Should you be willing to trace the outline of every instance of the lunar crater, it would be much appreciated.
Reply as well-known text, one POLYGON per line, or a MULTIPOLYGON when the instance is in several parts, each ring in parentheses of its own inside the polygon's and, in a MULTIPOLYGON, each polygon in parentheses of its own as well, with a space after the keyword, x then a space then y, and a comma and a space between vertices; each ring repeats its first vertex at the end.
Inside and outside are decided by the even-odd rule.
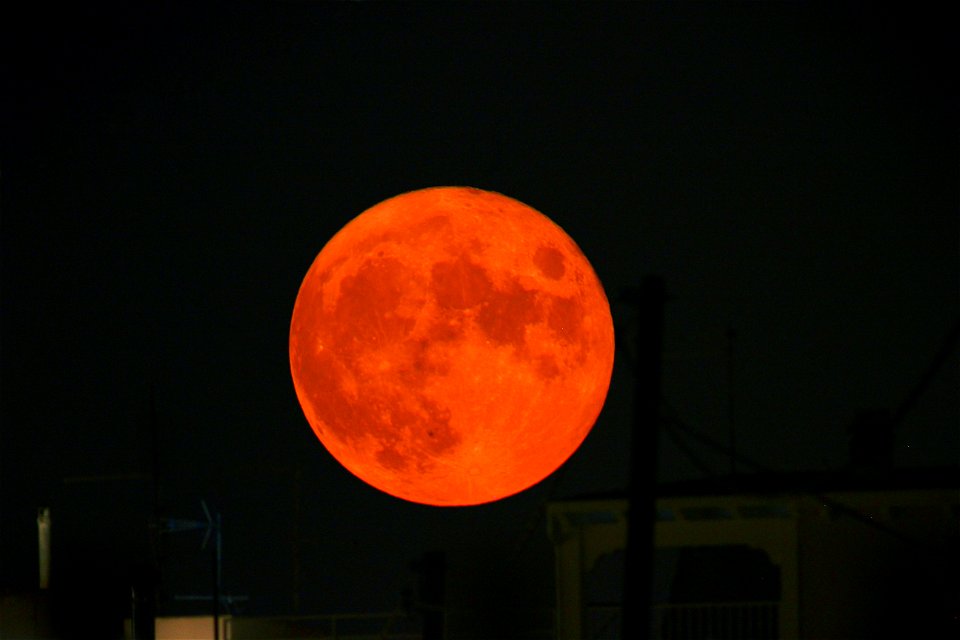
POLYGON ((539 246, 534 255, 533 261, 543 275, 552 280, 558 280, 563 277, 566 271, 565 261, 562 253, 554 247, 546 245, 539 246))

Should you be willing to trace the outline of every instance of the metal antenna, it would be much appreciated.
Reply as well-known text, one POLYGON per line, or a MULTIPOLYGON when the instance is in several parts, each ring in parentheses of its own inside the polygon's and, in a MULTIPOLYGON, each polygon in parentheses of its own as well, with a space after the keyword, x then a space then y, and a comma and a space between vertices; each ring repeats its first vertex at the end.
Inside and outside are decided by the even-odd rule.
POLYGON ((161 520, 161 532, 170 533, 205 530, 201 550, 206 550, 212 537, 214 541, 214 581, 212 598, 207 596, 175 596, 175 600, 212 600, 213 606, 214 640, 220 640, 220 617, 221 601, 225 600, 230 603, 246 600, 244 596, 221 596, 222 586, 222 522, 220 512, 212 513, 205 500, 201 500, 201 505, 206 521, 167 518, 161 520))

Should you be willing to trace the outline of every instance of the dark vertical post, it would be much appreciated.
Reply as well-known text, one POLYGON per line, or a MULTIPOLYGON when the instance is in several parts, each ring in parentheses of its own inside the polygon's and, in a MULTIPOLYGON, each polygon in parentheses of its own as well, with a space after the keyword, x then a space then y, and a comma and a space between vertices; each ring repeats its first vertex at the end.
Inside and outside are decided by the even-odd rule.
POLYGON ((445 585, 446 559, 444 551, 429 551, 424 553, 422 557, 415 567, 419 575, 419 594, 420 606, 423 613, 423 640, 444 640, 445 634, 445 585))
POLYGON ((159 458, 159 431, 157 410, 156 387, 156 382, 151 382, 149 398, 149 424, 151 443, 151 465, 152 515, 155 519, 159 517, 160 492, 159 467, 160 463, 159 458))
POLYGON ((300 614, 300 597, 302 579, 301 558, 301 526, 303 507, 303 465, 298 461, 294 473, 294 498, 292 532, 292 600, 293 612, 296 616, 300 614))
POLYGON ((622 637, 626 640, 638 640, 649 637, 652 624, 652 592, 654 561, 654 529, 656 518, 656 492, 661 393, 663 316, 666 298, 663 280, 655 276, 647 276, 642 280, 639 288, 629 292, 629 298, 638 311, 635 357, 635 401, 631 448, 627 542, 625 557, 625 579, 622 609, 622 637))
POLYGON ((133 640, 154 640, 157 597, 156 591, 159 580, 159 574, 153 562, 149 561, 135 565, 132 576, 131 593, 131 628, 133 640))
POLYGON ((215 527, 215 532, 214 567, 215 573, 214 582, 213 605, 214 640, 220 640, 220 621, 222 574, 222 550, 221 515, 217 511, 215 521, 210 525, 215 527))
POLYGON ((137 608, 137 624, 131 623, 135 640, 154 640, 156 635, 156 619, 160 587, 161 543, 159 524, 160 500, 161 496, 160 481, 159 426, 156 379, 151 378, 149 393, 149 406, 148 425, 150 432, 150 458, 152 503, 148 529, 149 535, 149 556, 146 560, 146 565, 140 568, 140 574, 134 586, 134 604, 137 608))
POLYGON ((736 332, 732 327, 727 329, 726 333, 727 341, 727 376, 728 398, 728 430, 730 453, 730 468, 731 476, 736 476, 737 472, 736 457, 737 448, 736 435, 735 409, 734 360, 734 343, 736 336, 736 332))

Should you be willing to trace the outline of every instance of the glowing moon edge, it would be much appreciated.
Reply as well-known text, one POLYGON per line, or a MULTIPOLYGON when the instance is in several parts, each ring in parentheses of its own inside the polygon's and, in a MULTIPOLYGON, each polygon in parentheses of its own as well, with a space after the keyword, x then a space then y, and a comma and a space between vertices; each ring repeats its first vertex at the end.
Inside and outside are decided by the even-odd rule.
POLYGON ((614 356, 614 333, 609 304, 599 279, 579 247, 560 227, 537 210, 500 193, 467 187, 433 187, 400 194, 374 205, 346 224, 319 252, 301 283, 291 320, 289 344, 290 366, 297 397, 311 428, 329 452, 354 475, 375 488, 407 501, 439 506, 467 506, 499 500, 529 488, 553 473, 578 449, 598 418, 609 388, 614 356))

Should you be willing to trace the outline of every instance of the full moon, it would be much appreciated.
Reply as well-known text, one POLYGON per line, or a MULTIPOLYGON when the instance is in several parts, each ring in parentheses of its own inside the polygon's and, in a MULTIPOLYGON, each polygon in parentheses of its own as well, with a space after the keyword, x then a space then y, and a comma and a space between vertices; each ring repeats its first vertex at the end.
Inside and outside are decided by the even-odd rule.
POLYGON ((401 194, 377 204, 349 222, 320 251, 303 280, 293 310, 289 341, 290 366, 296 393, 309 425, 326 448, 347 470, 379 490, 408 501, 439 506, 474 505, 505 498, 537 484, 564 463, 582 443, 598 417, 608 390, 614 358, 614 331, 608 302, 598 277, 576 243, 556 224, 533 208, 501 194, 467 187, 436 187, 401 194))

